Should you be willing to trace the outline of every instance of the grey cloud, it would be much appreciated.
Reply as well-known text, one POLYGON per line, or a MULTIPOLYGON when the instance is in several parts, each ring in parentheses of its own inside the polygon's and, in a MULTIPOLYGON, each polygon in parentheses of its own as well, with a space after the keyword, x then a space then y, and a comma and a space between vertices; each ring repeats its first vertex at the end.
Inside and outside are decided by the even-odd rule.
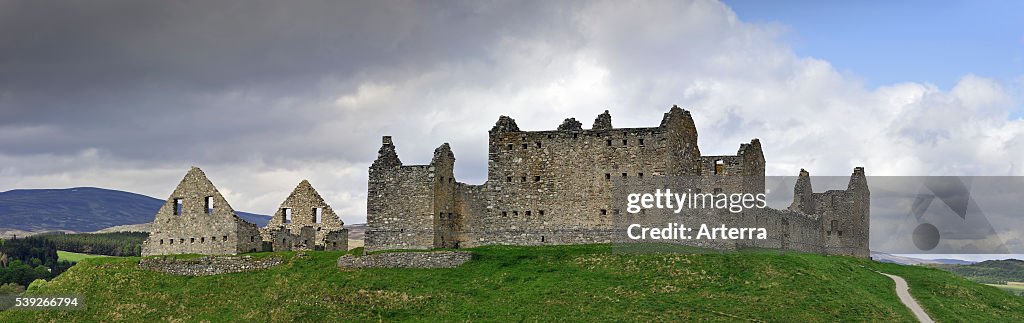
POLYGON ((802 166, 816 175, 847 175, 853 166, 867 166, 869 175, 941 171, 980 174, 1005 160, 1020 160, 1020 125, 985 114, 964 113, 964 102, 994 102, 986 81, 967 78, 957 94, 911 83, 869 90, 839 74, 825 61, 796 56, 779 37, 780 27, 742 22, 722 2, 695 0, 621 5, 617 2, 343 1, 94 1, 82 2, 0 1, 0 178, 0 189, 70 185, 104 186, 161 196, 190 165, 202 166, 229 195, 234 207, 248 211, 272 210, 299 178, 307 178, 352 218, 364 211, 366 167, 376 155, 381 135, 393 135, 403 162, 425 164, 441 142, 452 143, 460 180, 480 184, 486 175, 487 131, 499 115, 511 115, 524 130, 554 129, 562 118, 574 117, 588 125, 599 112, 610 109, 615 126, 655 126, 666 109, 676 103, 693 110, 704 154, 733 154, 740 144, 758 136, 764 145, 769 175, 794 175, 802 166), (918 147, 914 140, 930 140, 935 129, 949 131, 949 140, 938 147, 918 147), (980 137, 1002 148, 968 153, 980 137), (967 131, 958 124, 974 125, 984 131, 967 131))

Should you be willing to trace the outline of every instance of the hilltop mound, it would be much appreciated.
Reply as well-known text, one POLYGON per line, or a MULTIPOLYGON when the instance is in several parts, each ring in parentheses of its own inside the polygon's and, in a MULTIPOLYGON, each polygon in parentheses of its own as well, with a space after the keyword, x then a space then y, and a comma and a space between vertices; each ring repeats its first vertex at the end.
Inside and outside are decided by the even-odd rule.
POLYGON ((474 259, 455 269, 377 269, 340 271, 334 263, 343 252, 308 252, 302 258, 291 252, 254 254, 254 258, 274 256, 282 258, 283 264, 259 271, 199 277, 174 276, 138 269, 139 258, 88 258, 53 281, 42 286, 35 294, 83 295, 89 306, 81 311, 7 311, 0 314, 0 321, 152 321, 213 321, 236 320, 280 321, 384 321, 403 320, 444 321, 550 321, 566 319, 585 321, 725 321, 748 320, 779 321, 913 321, 913 316, 897 299, 892 280, 875 272, 882 271, 906 277, 914 296, 937 321, 1024 321, 1024 301, 994 288, 977 284, 937 269, 880 263, 846 257, 753 251, 736 253, 680 254, 613 254, 609 245, 518 247, 490 246, 470 249, 474 259))

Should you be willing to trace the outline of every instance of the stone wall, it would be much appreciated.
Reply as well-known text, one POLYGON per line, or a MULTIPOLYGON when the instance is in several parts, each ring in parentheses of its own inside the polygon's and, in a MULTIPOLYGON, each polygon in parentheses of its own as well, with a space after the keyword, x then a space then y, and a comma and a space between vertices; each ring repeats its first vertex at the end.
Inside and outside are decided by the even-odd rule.
POLYGON ((472 254, 468 252, 448 251, 435 251, 433 252, 395 252, 374 254, 357 257, 350 255, 344 255, 339 258, 337 262, 338 267, 344 269, 377 268, 421 268, 425 269, 438 268, 454 268, 459 266, 468 261, 472 258, 472 254))
POLYGON ((344 223, 340 220, 331 207, 312 186, 307 180, 302 180, 279 207, 262 232, 264 239, 271 242, 274 251, 297 250, 347 250, 347 244, 348 230, 343 228, 344 223))
POLYGON ((142 269, 166 273, 171 275, 190 276, 204 276, 240 272, 259 270, 265 269, 282 263, 281 258, 273 257, 256 259, 246 256, 229 257, 227 256, 206 256, 206 257, 187 259, 177 259, 170 257, 163 257, 145 258, 141 259, 138 267, 142 269))
POLYGON ((391 137, 385 136, 377 158, 369 170, 367 209, 367 229, 364 240, 368 250, 401 249, 427 249, 433 247, 435 239, 434 214, 433 208, 434 196, 434 185, 441 179, 434 173, 435 167, 427 165, 403 166, 395 151, 391 137))
POLYGON ((148 239, 143 244, 142 255, 191 254, 235 254, 261 250, 261 239, 257 225, 246 222, 237 216, 232 208, 212 183, 199 168, 193 167, 185 176, 155 216, 148 239))
MULTIPOLYGON (((454 179, 454 155, 447 143, 439 147, 429 165, 402 166, 390 137, 385 136, 377 159, 370 168, 368 195, 366 250, 452 248, 497 244, 532 245, 610 242, 615 235, 612 220, 626 212, 615 207, 612 194, 617 181, 642 180, 663 177, 692 177, 694 190, 706 193, 764 193, 765 162, 760 141, 755 139, 741 145, 735 156, 701 156, 697 141, 697 131, 689 112, 673 106, 663 117, 659 127, 641 128, 613 128, 611 114, 606 111, 597 117, 591 130, 582 129, 582 123, 572 118, 567 119, 553 131, 521 131, 513 118, 501 116, 489 132, 488 173, 486 182, 480 185, 463 184, 454 179)), ((730 224, 762 223, 776 231, 775 242, 762 244, 805 250, 821 249, 842 254, 867 256, 866 184, 857 186, 851 179, 851 189, 824 194, 802 194, 797 206, 788 211, 773 210, 747 216, 706 214, 704 220, 720 220, 730 224), (821 218, 840 219, 840 226, 848 228, 841 239, 826 243, 821 218), (820 202, 832 196, 842 203, 824 210, 820 202), (838 252, 857 247, 857 252, 838 252)))

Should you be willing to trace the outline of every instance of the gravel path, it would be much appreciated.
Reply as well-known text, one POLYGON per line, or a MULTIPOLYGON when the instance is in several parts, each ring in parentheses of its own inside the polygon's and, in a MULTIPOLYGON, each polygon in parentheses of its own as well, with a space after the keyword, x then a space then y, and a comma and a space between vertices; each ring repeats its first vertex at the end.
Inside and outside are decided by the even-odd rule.
POLYGON ((897 294, 900 300, 905 306, 909 308, 920 322, 929 323, 933 323, 933 321, 911 295, 909 292, 909 287, 907 283, 903 278, 899 276, 882 273, 880 273, 894 280, 896 286, 895 287, 897 294))

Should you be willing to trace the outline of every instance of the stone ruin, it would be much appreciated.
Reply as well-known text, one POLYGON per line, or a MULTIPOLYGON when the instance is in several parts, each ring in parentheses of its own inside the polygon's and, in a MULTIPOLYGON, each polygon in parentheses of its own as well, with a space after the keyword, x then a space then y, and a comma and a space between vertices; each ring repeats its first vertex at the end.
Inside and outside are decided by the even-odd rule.
POLYGON ((143 244, 142 256, 177 254, 235 254, 262 250, 262 241, 258 227, 254 224, 245 221, 240 218, 202 170, 196 167, 192 167, 160 209, 152 222, 149 236, 143 244))
POLYGON ((143 243, 142 256, 180 254, 233 255, 248 252, 298 250, 347 250, 348 231, 332 209, 307 181, 303 180, 283 203, 266 227, 261 229, 237 216, 234 211, 203 171, 193 166, 158 212, 152 224, 150 235, 143 243))
POLYGON ((310 184, 307 180, 303 180, 280 206, 267 225, 261 232, 264 241, 268 241, 272 245, 270 249, 277 251, 290 250, 348 250, 348 230, 343 228, 343 223, 338 217, 333 210, 310 184))
MULTIPOLYGON (((488 170, 486 182, 477 186, 460 182, 454 178, 454 155, 447 142, 436 148, 429 165, 406 165, 399 159, 392 137, 384 136, 377 158, 369 168, 365 246, 367 251, 405 249, 460 248, 493 244, 514 245, 534 245, 608 243, 615 237, 614 218, 621 212, 612 205, 615 183, 627 179, 655 183, 658 178, 667 176, 700 178, 698 192, 724 192, 765 193, 765 161, 759 139, 740 145, 736 155, 703 156, 697 144, 697 131, 690 112, 674 106, 663 117, 660 126, 644 128, 613 128, 611 114, 606 111, 597 117, 591 129, 582 129, 582 124, 574 118, 567 119, 554 131, 521 131, 513 118, 501 116, 489 132, 488 170)), ((869 211, 870 194, 862 166, 853 170, 848 189, 814 193, 811 188, 809 174, 801 169, 792 206, 786 210, 765 209, 743 218, 712 212, 702 215, 707 223, 727 223, 734 226, 764 227, 771 237, 763 241, 745 241, 715 248, 764 247, 863 257, 868 257, 869 211)))

